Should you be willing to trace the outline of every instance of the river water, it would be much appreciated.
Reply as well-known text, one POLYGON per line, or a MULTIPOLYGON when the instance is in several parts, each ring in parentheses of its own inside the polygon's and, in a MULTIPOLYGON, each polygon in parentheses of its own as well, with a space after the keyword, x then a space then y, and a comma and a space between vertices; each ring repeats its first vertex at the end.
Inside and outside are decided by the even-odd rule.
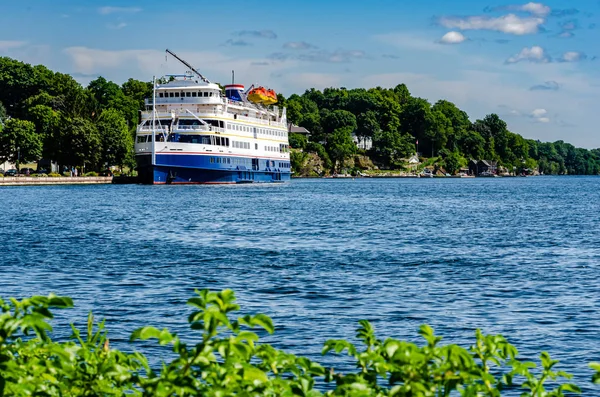
MULTIPOLYGON (((83 326, 87 312, 93 309, 96 316, 106 318, 112 345, 131 350, 126 341, 133 329, 148 324, 169 328, 193 339, 185 321, 190 310, 184 304, 196 288, 234 289, 245 312, 263 312, 273 317, 277 328, 275 335, 264 338, 276 346, 333 365, 338 358, 319 355, 323 342, 331 338, 353 338, 358 319, 371 319, 382 338, 390 336, 420 343, 418 325, 429 323, 447 342, 470 346, 475 329, 506 335, 524 358, 533 359, 544 349, 561 362, 558 368, 574 373, 576 382, 595 395, 600 389, 592 387, 587 362, 600 360, 600 177, 534 177, 491 179, 418 179, 297 180, 281 185, 204 186, 73 186, 7 187, 0 189, 0 242, 0 297, 55 293, 73 297, 77 308, 60 313, 55 323, 60 334, 68 321, 83 326)), ((160 357, 166 350, 145 345, 135 347, 160 357)))

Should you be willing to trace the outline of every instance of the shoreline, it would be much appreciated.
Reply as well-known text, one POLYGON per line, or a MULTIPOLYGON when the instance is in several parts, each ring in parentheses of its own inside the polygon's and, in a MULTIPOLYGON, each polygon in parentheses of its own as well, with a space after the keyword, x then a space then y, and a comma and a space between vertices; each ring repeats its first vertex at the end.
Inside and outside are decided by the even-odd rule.
POLYGON ((37 185, 70 185, 112 184, 113 176, 107 177, 32 177, 20 176, 18 177, 4 177, 0 178, 0 186, 26 186, 30 185, 34 186, 37 185))

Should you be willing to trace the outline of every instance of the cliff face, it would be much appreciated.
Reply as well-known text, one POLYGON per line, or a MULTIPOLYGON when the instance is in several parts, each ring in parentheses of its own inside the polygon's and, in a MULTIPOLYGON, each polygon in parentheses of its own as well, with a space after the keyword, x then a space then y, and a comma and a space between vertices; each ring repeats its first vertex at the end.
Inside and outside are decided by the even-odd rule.
POLYGON ((293 149, 291 153, 291 160, 294 177, 315 177, 329 175, 329 170, 324 169, 323 161, 316 153, 304 152, 293 149))
MULTIPOLYGON (((292 168, 294 172, 293 177, 316 177, 329 175, 331 170, 327 169, 324 165, 324 162, 317 153, 309 152, 305 152, 298 150, 292 149, 291 158, 292 168)), ((363 171, 377 169, 376 167, 368 156, 360 155, 356 155, 344 161, 343 168, 348 172, 358 169, 363 171)))

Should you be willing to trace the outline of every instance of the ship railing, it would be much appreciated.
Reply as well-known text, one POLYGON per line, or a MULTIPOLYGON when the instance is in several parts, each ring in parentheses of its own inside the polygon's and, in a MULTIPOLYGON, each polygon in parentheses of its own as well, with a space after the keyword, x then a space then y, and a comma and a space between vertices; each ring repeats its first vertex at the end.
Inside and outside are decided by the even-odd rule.
MULTIPOLYGON (((208 104, 217 105, 223 103, 220 97, 172 97, 174 98, 169 97, 170 98, 156 98, 156 105, 167 105, 190 104, 208 104)), ((152 97, 145 100, 146 106, 152 106, 152 97)))
POLYGON ((209 127, 208 126, 200 125, 178 125, 174 127, 174 130, 195 131, 210 131, 209 127))

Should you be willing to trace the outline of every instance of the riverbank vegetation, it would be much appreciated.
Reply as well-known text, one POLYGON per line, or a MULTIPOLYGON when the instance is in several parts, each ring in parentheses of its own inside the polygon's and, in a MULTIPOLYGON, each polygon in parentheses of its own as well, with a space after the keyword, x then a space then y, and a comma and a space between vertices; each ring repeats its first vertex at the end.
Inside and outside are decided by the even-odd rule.
POLYGON ((0 117, 4 125, 0 127, 0 162, 24 163, 37 161, 41 158, 55 161, 59 164, 79 167, 86 171, 99 171, 109 166, 133 166, 133 140, 139 119, 139 112, 143 107, 144 99, 151 96, 152 84, 131 79, 120 86, 101 77, 90 82, 87 87, 83 87, 69 75, 55 72, 41 65, 34 66, 0 56, 0 117))
MULTIPOLYGON (((372 325, 367 321, 360 321, 356 336, 359 344, 344 340, 329 340, 324 343, 322 354, 348 355, 356 370, 340 371, 260 342, 260 336, 276 330, 271 318, 263 314, 241 316, 232 291, 211 292, 203 289, 187 302, 193 308, 188 319, 192 332, 197 333, 192 342, 183 340, 168 330, 149 326, 134 330, 130 340, 134 348, 142 341, 151 341, 164 349, 163 357, 173 357, 158 364, 159 357, 148 357, 139 352, 128 353, 112 347, 103 322, 96 323, 91 313, 84 328, 72 325, 72 337, 64 341, 52 341, 51 310, 70 308, 73 304, 72 299, 53 295, 17 300, 0 301, 0 396, 275 396, 429 396, 433 397, 454 395, 458 392, 463 396, 500 396, 517 390, 525 397, 562 396, 580 392, 580 388, 568 382, 571 376, 557 369, 559 363, 543 351, 537 363, 520 360, 515 347, 500 335, 485 335, 477 330, 473 344, 469 348, 443 343, 430 327, 423 325, 419 331, 423 343, 415 344, 390 338, 383 340, 378 338, 372 325)), ((591 364, 590 376, 593 382, 599 383, 599 364, 591 364)))
MULTIPOLYGON (((301 95, 292 94, 288 99, 279 94, 279 106, 286 106, 289 121, 308 130, 309 136, 294 134, 290 135, 292 169, 299 175, 322 175, 326 173, 376 169, 391 170, 407 170, 407 160, 418 150, 422 159, 437 158, 432 166, 453 174, 466 165, 469 159, 482 159, 495 161, 509 171, 538 170, 545 174, 560 174, 595 175, 600 173, 600 149, 586 150, 561 141, 550 143, 527 139, 507 129, 507 124, 495 113, 473 122, 465 112, 449 101, 441 100, 433 104, 424 99, 412 96, 404 83, 390 89, 378 87, 369 89, 328 88, 322 91, 310 89, 301 95), (358 149, 352 138, 372 142, 372 149, 358 149)), ((134 166, 133 139, 145 98, 151 97, 152 83, 130 79, 121 85, 99 77, 83 87, 69 75, 54 72, 41 65, 34 66, 6 57, 0 57, 0 120, 0 162, 22 163, 36 161, 42 158, 66 165, 79 167, 86 171, 99 171, 111 166, 134 166)))
MULTIPOLYGON (((390 89, 380 88, 362 89, 328 88, 322 91, 311 89, 300 95, 292 95, 286 102, 289 120, 299 126, 306 128, 311 134, 308 138, 294 134, 289 138, 291 146, 304 152, 316 153, 326 162, 331 161, 337 170, 361 168, 354 160, 357 153, 369 156, 379 168, 389 170, 407 169, 407 160, 418 150, 423 158, 437 158, 433 166, 442 168, 451 175, 466 166, 470 159, 495 161, 508 171, 520 173, 526 170, 537 170, 544 174, 596 175, 600 173, 600 149, 589 150, 575 147, 562 141, 552 143, 529 139, 508 130, 506 122, 496 114, 490 114, 472 122, 466 112, 447 100, 440 100, 433 104, 424 99, 412 96, 404 83, 390 89), (352 143, 353 135, 357 141, 372 141, 373 148, 359 151, 352 143)), ((303 155, 296 151, 292 156, 292 163, 298 168, 305 164, 303 155)))

